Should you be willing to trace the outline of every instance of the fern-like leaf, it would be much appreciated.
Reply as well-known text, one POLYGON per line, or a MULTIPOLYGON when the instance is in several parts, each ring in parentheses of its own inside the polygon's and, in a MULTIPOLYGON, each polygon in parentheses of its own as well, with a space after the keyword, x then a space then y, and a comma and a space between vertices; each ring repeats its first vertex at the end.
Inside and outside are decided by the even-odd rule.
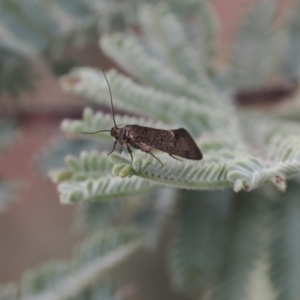
MULTIPOLYGON (((184 97, 176 97, 170 94, 136 84, 130 79, 111 70, 106 75, 110 83, 113 95, 115 105, 123 109, 143 114, 162 121, 179 125, 183 125, 197 135, 204 131, 211 131, 223 126, 228 122, 221 111, 207 107, 208 105, 201 104, 196 103, 191 99, 184 97)), ((96 102, 103 103, 110 105, 108 94, 108 88, 103 76, 102 72, 91 68, 77 68, 61 79, 62 86, 65 90, 87 98, 96 102)))
POLYGON ((112 225, 115 220, 119 217, 122 212, 128 208, 129 204, 127 199, 121 198, 123 199, 111 199, 110 201, 90 202, 84 202, 80 204, 78 218, 77 222, 76 222, 80 230, 86 232, 93 231, 110 226, 112 225))
POLYGON ((217 48, 217 25, 216 16, 212 8, 210 1, 202 1, 201 5, 198 11, 200 21, 198 26, 192 24, 188 27, 192 33, 193 29, 194 31, 198 32, 198 48, 196 43, 195 48, 199 50, 201 56, 200 59, 200 63, 207 67, 207 73, 211 75, 214 71, 214 60, 218 53, 217 48), (200 37, 199 35, 200 28, 204 28, 201 30, 200 37))
POLYGON ((231 186, 231 182, 226 179, 226 170, 228 166, 226 162, 221 163, 187 162, 183 163, 168 157, 162 159, 162 155, 156 155, 162 160, 164 164, 163 166, 157 161, 150 157, 146 160, 142 160, 141 158, 134 158, 132 166, 129 158, 124 164, 124 158, 115 153, 111 158, 114 164, 113 173, 118 176, 124 176, 128 171, 128 175, 135 175, 160 183, 181 188, 194 189, 199 189, 222 188, 231 186))
POLYGON ((66 168, 51 172, 50 175, 55 182, 62 182, 68 180, 78 181, 82 181, 91 178, 96 178, 103 177, 111 173, 112 164, 110 162, 107 158, 107 155, 104 153, 98 154, 94 151, 89 153, 82 151, 79 157, 74 156, 70 155, 65 158, 65 162, 67 166, 66 168))
POLYGON ((206 88, 205 90, 192 83, 184 76, 168 67, 166 64, 156 57, 150 55, 134 36, 130 36, 122 34, 117 34, 113 35, 104 35, 101 39, 101 46, 104 52, 110 57, 111 57, 125 69, 139 79, 148 84, 164 91, 171 92, 172 94, 184 96, 194 99, 199 103, 205 103, 208 105, 212 105, 217 103, 221 105, 220 100, 215 93, 206 88))
POLYGON ((161 4, 155 7, 148 6, 144 6, 140 14, 141 18, 141 22, 146 33, 146 37, 145 38, 149 47, 155 47, 156 53, 162 56, 163 60, 168 62, 168 64, 171 68, 180 73, 185 74, 189 81, 193 81, 195 83, 202 86, 204 88, 211 86, 207 79, 204 70, 201 70, 201 65, 194 65, 197 58, 196 51, 191 46, 191 42, 186 39, 187 35, 185 34, 183 25, 175 15, 170 13, 170 10, 161 4))
POLYGON ((143 193, 157 188, 161 185, 144 180, 140 178, 128 178, 124 179, 111 176, 107 176, 99 179, 88 179, 80 182, 76 181, 66 181, 62 183, 58 186, 58 190, 60 194, 60 198, 61 202, 65 204, 69 204, 78 202, 83 201, 97 201, 110 199, 143 193))
POLYGON ((0 95, 7 95, 15 100, 19 96, 21 92, 26 91, 32 91, 34 87, 33 82, 37 76, 33 70, 30 60, 22 54, 14 49, 13 47, 9 47, 0 43, 0 95))
POLYGON ((249 89, 262 86, 270 76, 279 68, 284 47, 286 43, 285 35, 279 28, 275 29, 276 7, 277 9, 276 1, 262 0, 253 5, 248 13, 244 18, 240 27, 239 27, 237 35, 232 47, 231 57, 230 74, 231 79, 230 83, 233 88, 240 89, 242 88, 249 89), (270 49, 274 49, 275 50, 270 52, 270 49))
POLYGON ((264 160, 260 159, 255 161, 253 165, 248 165, 249 170, 254 168, 257 170, 256 181, 270 181, 277 185, 281 190, 285 190, 285 179, 290 178, 298 174, 300 170, 299 166, 300 150, 299 138, 298 133, 300 128, 297 122, 286 121, 259 114, 252 114, 244 113, 242 115, 244 131, 253 147, 260 156, 265 158, 264 160))
POLYGON ((232 300, 244 299, 246 296, 246 288, 252 271, 255 265, 256 260, 258 260, 268 245, 264 229, 268 227, 267 225, 269 220, 270 214, 269 208, 261 191, 255 191, 251 194, 245 193, 240 194, 233 199, 231 215, 229 220, 228 231, 225 242, 223 257, 219 274, 219 283, 216 290, 215 299, 232 300))
POLYGON ((220 256, 223 243, 224 231, 224 226, 226 223, 229 204, 228 198, 233 194, 228 191, 208 192, 182 192, 180 202, 178 207, 179 211, 179 215, 177 220, 176 229, 173 245, 169 258, 172 277, 176 287, 190 291, 196 289, 203 288, 203 284, 211 278, 218 267, 220 260, 220 256))
MULTIPOLYGON (((137 194, 155 189, 156 189, 161 185, 136 177, 123 179, 111 175, 111 171, 112 165, 108 159, 106 154, 103 153, 99 155, 95 152, 82 152, 80 157, 71 156, 67 156, 65 160, 67 165, 65 169, 55 170, 49 174, 54 182, 59 183, 58 188, 60 194, 61 202, 67 204, 82 201, 96 201, 115 198, 137 194)), ((132 171, 130 168, 124 168, 124 162, 127 162, 127 159, 123 158, 123 164, 121 164, 123 175, 119 172, 118 174, 122 177, 128 177, 132 171)))
POLYGON ((293 6, 291 10, 287 28, 288 43, 287 44, 287 50, 284 62, 284 75, 290 80, 294 80, 300 76, 300 59, 299 55, 300 35, 300 23, 298 18, 300 10, 300 3, 298 0, 293 3, 293 6))
MULTIPOLYGON (((297 133, 299 128, 296 124, 289 125, 275 119, 263 118, 259 119, 257 115, 247 115, 243 114, 243 129, 248 132, 249 139, 263 146, 267 143, 269 149, 263 149, 269 154, 268 161, 251 155, 251 149, 242 144, 235 127, 235 122, 227 121, 228 130, 215 131, 207 138, 199 138, 198 142, 201 148, 202 143, 207 152, 204 152, 204 160, 196 163, 188 161, 184 163, 168 157, 163 158, 164 166, 137 151, 132 166, 130 160, 116 154, 111 156, 114 165, 113 172, 116 176, 125 177, 134 175, 160 183, 183 188, 203 189, 234 186, 236 192, 242 189, 249 190, 269 182, 274 184, 281 190, 285 190, 285 180, 296 175, 300 172, 299 166, 298 141, 297 133), (230 131, 237 135, 235 139, 228 139, 223 136, 230 131), (254 130, 259 133, 254 136, 250 136, 254 130), (237 142, 240 147, 235 147, 237 142)), ((61 127, 68 133, 78 133, 82 131, 96 131, 103 128, 110 128, 111 116, 98 113, 94 114, 91 109, 86 109, 82 121, 65 120, 61 127)), ((116 116, 117 123, 128 124, 138 124, 149 127, 169 129, 167 125, 140 118, 120 117, 116 116)), ((101 176, 108 173, 109 163, 105 172, 96 170, 95 175, 76 171, 76 176, 85 178, 101 176)), ((69 179, 73 176, 71 170, 64 170, 54 175, 60 180, 69 179)), ((94 134, 99 137, 110 138, 106 133, 94 134)), ((92 184, 96 190, 100 182, 92 184)), ((69 190, 70 186, 62 188, 65 191, 69 190)), ((97 168, 91 161, 90 166, 97 168)), ((221 127, 221 123, 214 125, 221 127)), ((158 153, 159 158, 163 156, 158 153)), ((73 194, 70 199, 77 193, 73 194)))
MULTIPOLYGON (((94 113, 92 109, 86 108, 83 113, 83 121, 75 120, 64 120, 61 125, 62 130, 69 134, 79 134, 82 132, 92 132, 104 129, 110 130, 113 125, 112 116, 107 114, 104 114, 100 112, 94 113)), ((117 124, 134 124, 146 126, 156 128, 163 128, 167 129, 168 125, 164 124, 161 122, 151 120, 143 118, 132 117, 126 116, 120 116, 116 115, 115 118, 117 124)), ((111 136, 107 133, 102 132, 89 136, 96 138, 100 137, 106 139, 110 139, 111 141, 111 136)))
POLYGON ((299 257, 300 249, 300 220, 299 183, 292 180, 289 184, 289 188, 285 194, 276 197, 273 216, 274 218, 274 224, 272 229, 271 260, 271 264, 270 273, 274 289, 276 290, 277 294, 276 300, 295 300, 299 297, 300 289, 297 278, 298 279, 300 275, 300 261, 299 257))
POLYGON ((23 300, 51 300, 76 299, 87 292, 98 294, 97 287, 100 289, 99 280, 108 275, 116 266, 130 255, 139 249, 141 245, 140 231, 132 227, 117 228, 110 229, 94 235, 83 243, 77 250, 71 262, 53 262, 46 264, 35 270, 27 271, 22 278, 20 293, 23 300))
POLYGON ((17 286, 13 284, 10 284, 6 285, 0 286, 0 299, 3 300, 18 300, 19 298, 19 290, 17 286))

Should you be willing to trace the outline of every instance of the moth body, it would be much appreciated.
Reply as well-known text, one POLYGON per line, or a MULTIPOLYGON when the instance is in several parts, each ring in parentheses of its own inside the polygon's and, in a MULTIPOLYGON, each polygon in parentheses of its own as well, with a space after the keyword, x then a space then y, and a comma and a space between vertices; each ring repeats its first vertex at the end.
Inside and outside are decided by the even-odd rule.
POLYGON ((133 159, 132 154, 131 147, 142 151, 148 153, 161 162, 152 152, 155 151, 161 151, 167 153, 174 158, 173 155, 187 159, 198 160, 202 160, 202 154, 195 142, 188 132, 183 128, 172 130, 164 130, 147 127, 136 125, 127 125, 121 128, 113 127, 111 130, 111 135, 115 140, 114 149, 110 152, 113 152, 118 141, 121 146, 125 146, 133 159))

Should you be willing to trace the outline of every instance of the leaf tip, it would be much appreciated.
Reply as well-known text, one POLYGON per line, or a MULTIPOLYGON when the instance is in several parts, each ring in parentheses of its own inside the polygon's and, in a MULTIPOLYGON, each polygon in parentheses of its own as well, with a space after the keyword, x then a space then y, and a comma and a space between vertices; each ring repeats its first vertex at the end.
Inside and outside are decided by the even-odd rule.
MULTIPOLYGON (((131 165, 120 165, 120 167, 118 169, 118 174, 115 174, 115 172, 113 173, 116 175, 122 178, 129 177, 130 177, 135 174, 135 172, 131 165)), ((113 171, 115 171, 117 170, 114 168, 115 170, 113 171)))
POLYGON ((70 204, 79 202, 83 197, 83 193, 79 191, 74 191, 66 195, 62 195, 60 199, 60 202, 63 204, 70 204))
POLYGON ((49 176, 53 183, 58 184, 64 181, 71 179, 73 172, 69 170, 63 169, 61 170, 54 170, 50 172, 48 176, 49 176))
POLYGON ((286 182, 285 178, 281 175, 277 174, 276 176, 272 178, 272 183, 280 190, 278 191, 285 192, 286 188, 286 182))

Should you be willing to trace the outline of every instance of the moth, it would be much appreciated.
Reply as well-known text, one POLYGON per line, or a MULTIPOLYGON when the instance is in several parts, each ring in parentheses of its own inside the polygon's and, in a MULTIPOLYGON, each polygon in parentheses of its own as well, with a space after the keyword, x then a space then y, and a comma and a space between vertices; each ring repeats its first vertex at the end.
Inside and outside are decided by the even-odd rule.
POLYGON ((169 154, 172 158, 177 159, 175 156, 193 160, 200 160, 203 158, 202 153, 189 133, 183 128, 172 130, 166 130, 158 129, 136 125, 126 125, 123 127, 118 127, 115 120, 114 110, 111 89, 108 81, 103 68, 102 70, 109 89, 111 105, 111 113, 114 125, 110 130, 101 130, 93 132, 80 132, 83 134, 93 134, 106 131, 110 133, 114 140, 113 150, 107 154, 109 155, 114 152, 117 143, 121 145, 120 152, 121 153, 123 147, 126 147, 131 157, 131 162, 133 161, 133 157, 131 147, 140 150, 149 154, 157 160, 163 165, 160 159, 153 154, 154 151, 161 151, 169 154))

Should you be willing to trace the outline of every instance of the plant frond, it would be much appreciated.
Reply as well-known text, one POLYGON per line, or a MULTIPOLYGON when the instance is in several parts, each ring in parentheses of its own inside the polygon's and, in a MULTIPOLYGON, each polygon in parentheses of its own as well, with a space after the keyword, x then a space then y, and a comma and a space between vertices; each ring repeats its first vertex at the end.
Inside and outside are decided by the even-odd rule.
MULTIPOLYGON (((110 130, 113 125, 112 116, 108 114, 103 114, 102 112, 98 112, 94 113, 92 109, 88 108, 84 108, 83 117, 82 121, 78 120, 64 120, 61 125, 61 129, 65 132, 69 134, 79 134, 82 132, 94 132, 100 130, 110 130)), ((120 116, 116 115, 115 118, 117 124, 122 124, 126 125, 133 124, 150 127, 157 128, 167 129, 169 125, 167 125, 161 122, 143 118, 139 117, 120 116)), ((104 139, 111 140, 111 135, 107 132, 103 132, 90 135, 88 137, 98 138, 100 137, 104 139)), ((82 137, 87 136, 82 134, 82 137)))
POLYGON ((167 62, 169 66, 177 72, 185 75, 189 81, 190 81, 205 88, 210 87, 211 84, 208 80, 204 70, 201 70, 201 65, 194 64, 197 59, 196 50, 191 47, 191 42, 186 38, 189 37, 185 34, 183 25, 177 17, 173 14, 170 11, 165 5, 161 4, 154 7, 149 5, 142 7, 140 14, 140 19, 143 26, 143 30, 146 34, 145 39, 147 43, 147 46, 154 50, 158 55, 162 56, 163 60, 167 62))
POLYGON ((111 199, 110 201, 90 202, 84 202, 79 206, 79 210, 78 219, 76 223, 81 231, 87 232, 91 231, 92 232, 99 229, 111 226, 118 216, 125 210, 130 206, 128 199, 120 198, 122 199, 111 199))
MULTIPOLYGON (((159 91, 152 88, 139 85, 134 82, 129 78, 120 74, 113 70, 109 70, 106 74, 112 90, 115 106, 151 117, 165 122, 179 125, 183 125, 196 135, 200 133, 215 130, 215 128, 222 127, 228 122, 226 117, 224 116, 224 112, 218 109, 213 109, 209 106, 196 103, 191 99, 184 97, 175 97, 174 95, 159 91)), ((110 105, 107 85, 104 81, 102 72, 91 68, 77 68, 67 75, 61 78, 61 82, 62 86, 65 90, 87 98, 96 102, 110 105)))
POLYGON ((165 227, 169 224, 170 218, 173 215, 177 197, 176 198, 177 193, 176 190, 168 188, 163 188, 141 195, 118 199, 114 199, 104 202, 83 202, 80 206, 79 223, 80 229, 94 231, 102 228, 108 228, 117 224, 136 224, 143 232, 145 248, 153 250, 156 249, 165 231, 165 227))
MULTIPOLYGON (((113 174, 123 177, 135 175, 164 184, 184 188, 202 189, 227 187, 233 185, 235 191, 253 189, 265 183, 274 183, 281 191, 285 190, 285 180, 296 175, 300 172, 298 136, 299 128, 296 124, 290 125, 285 121, 281 121, 256 114, 242 114, 238 117, 235 111, 228 106, 221 111, 204 110, 201 115, 196 103, 184 106, 186 101, 183 97, 176 106, 183 113, 185 108, 186 113, 181 117, 181 121, 195 137, 200 132, 201 136, 196 140, 201 150, 203 145, 204 160, 197 162, 179 162, 167 156, 163 166, 151 158, 146 160, 140 157, 139 150, 132 166, 131 161, 114 154, 112 157, 114 165, 113 174), (250 142, 261 147, 264 154, 257 153, 242 140, 241 133, 245 133, 250 142), (238 131, 239 121, 243 126, 243 132, 238 131), (227 113, 231 113, 234 117, 228 119, 227 113)), ((65 120, 61 126, 67 133, 78 133, 82 131, 96 131, 100 129, 108 129, 111 122, 111 116, 100 113, 95 114, 89 109, 85 109, 82 121, 75 121, 65 120)), ((128 124, 137 124, 154 128, 173 129, 168 125, 140 118, 117 117, 117 123, 128 124)), ((141 93, 140 87, 133 84, 130 88, 130 80, 127 85, 129 92, 128 100, 134 94, 137 100, 140 91, 141 99, 146 95, 141 93)), ((162 93, 162 98, 157 97, 156 101, 165 100, 164 104, 168 105, 169 98, 162 93)), ((106 133, 100 133, 93 136, 112 138, 106 133)), ((114 83, 114 76, 119 76, 113 73, 109 73, 112 82, 114 83)), ((125 89, 120 88, 117 94, 126 93, 125 89)), ((150 98, 146 97, 143 102, 149 102, 150 98)), ((95 78, 93 70, 91 78, 95 78)), ((83 90, 87 90, 87 84, 83 90)), ((156 96, 160 96, 159 92, 156 96)))
POLYGON ((247 300, 251 300, 261 299, 268 300, 276 300, 276 289, 273 289, 270 278, 269 274, 270 264, 268 253, 263 254, 259 259, 256 260, 253 270, 250 275, 250 279, 246 289, 247 300))
MULTIPOLYGON (((234 190, 237 192, 243 189, 246 190, 251 190, 267 182, 271 182, 275 184, 284 191, 285 185, 281 185, 277 184, 276 180, 276 170, 267 167, 266 163, 260 159, 255 157, 247 156, 249 157, 243 157, 235 160, 229 168, 228 171, 227 177, 234 185, 234 190)), ((284 179, 281 180, 284 182, 284 179)))
POLYGON ((80 246, 76 252, 71 262, 50 262, 35 270, 27 271, 24 275, 21 282, 21 292, 22 300, 52 300, 75 299, 89 290, 96 293, 97 285, 99 289, 99 280, 106 276, 121 262, 141 247, 141 236, 138 229, 131 227, 123 227, 110 229, 94 235, 80 246))
POLYGON ((221 105, 220 97, 214 92, 209 90, 208 88, 204 89, 188 81, 184 76, 168 67, 164 62, 148 53, 147 52, 139 41, 134 36, 117 33, 113 35, 103 35, 100 42, 101 48, 108 56, 112 58, 126 70, 137 78, 150 85, 167 92, 177 95, 185 96, 195 100, 197 103, 204 103, 207 105, 221 105))
POLYGON ((262 191, 257 190, 250 193, 243 192, 237 195, 233 198, 231 211, 229 217, 227 231, 225 238, 225 245, 223 248, 223 254, 219 275, 219 282, 216 289, 215 295, 215 299, 232 300, 245 299, 246 295, 246 288, 249 281, 250 275, 254 267, 256 262, 261 256, 268 245, 268 241, 266 238, 266 232, 270 218, 270 208, 262 191))
POLYGON ((300 47, 299 49, 300 41, 300 23, 298 18, 300 11, 300 3, 298 0, 293 2, 293 6, 291 10, 287 26, 287 33, 288 39, 286 56, 284 62, 284 75, 290 80, 294 80, 300 78, 300 59, 299 55, 300 47))
POLYGON ((269 270, 274 290, 276 291, 277 295, 276 299, 279 300, 284 299, 291 300, 295 299, 296 300, 300 292, 300 287, 297 279, 300 275, 300 260, 299 256, 300 252, 300 221, 299 182, 290 181, 288 191, 283 195, 278 195, 272 198, 274 205, 273 214, 274 224, 272 228, 272 233, 271 252, 270 259, 271 265, 269 270))
POLYGON ((0 286, 0 299, 3 300, 18 300, 19 298, 19 290, 17 286, 13 284, 8 284, 6 285, 0 286))
POLYGON ((116 299, 115 291, 116 285, 115 281, 108 279, 95 284, 95 285, 90 288, 82 295, 76 298, 75 300, 92 300, 99 299, 108 300, 112 300, 116 299))
POLYGON ((140 213, 143 217, 142 222, 139 215, 136 216, 139 222, 139 226, 143 228, 143 232, 145 237, 145 247, 149 250, 155 251, 159 246, 164 236, 165 232, 169 225, 176 209, 177 200, 177 193, 176 189, 170 188, 162 188, 158 190, 150 193, 141 198, 146 209, 146 213, 141 208, 141 213, 140 213), (147 222, 143 221, 144 218, 147 222), (149 213, 152 212, 151 216, 149 213), (150 221, 146 219, 147 217, 150 221), (151 219, 148 216, 150 215, 151 219))
POLYGON ((105 200, 138 194, 150 191, 159 188, 161 185, 153 182, 147 181, 137 177, 124 179, 112 176, 113 175, 108 175, 98 179, 89 179, 82 181, 65 181, 58 185, 58 189, 60 196, 61 202, 65 204, 69 204, 86 201, 98 201, 105 200))
POLYGON ((193 189, 206 189, 230 187, 232 184, 227 178, 227 169, 229 164, 228 162, 224 162, 214 163, 216 162, 192 161, 183 162, 165 156, 156 154, 163 162, 163 166, 157 161, 151 157, 146 160, 142 160, 140 157, 134 158, 132 166, 129 159, 125 159, 121 156, 117 154, 112 154, 111 158, 114 165, 113 169, 113 173, 117 176, 125 177, 135 175, 155 182, 180 188, 193 189))
POLYGON ((61 280, 72 272, 72 266, 69 262, 63 261, 51 261, 41 266, 36 270, 30 270, 26 271, 22 277, 21 284, 21 290, 23 295, 33 295, 42 292, 52 286, 54 286, 60 282, 61 280))
MULTIPOLYGON (((50 48, 47 50, 57 54, 58 49, 68 42, 75 44, 82 44, 93 32, 95 38, 97 31, 97 15, 94 7, 86 1, 53 1, 49 3, 45 1, 30 0, 25 3, 18 0, 6 0, 0 2, 0 14, 1 18, 0 25, 8 30, 12 33, 13 39, 18 40, 20 45, 25 45, 30 47, 32 51, 41 52, 48 47, 50 48), (81 32, 81 41, 79 41, 79 35, 81 32)), ((111 14, 107 14, 107 18, 111 19, 111 14)))
POLYGON ((4 96, 8 96, 16 100, 21 93, 25 91, 31 91, 35 88, 33 82, 37 77, 37 76, 29 59, 19 52, 12 47, 10 47, 0 42, 0 95, 4 96))
POLYGON ((100 232, 96 233, 90 238, 80 245, 78 247, 75 251, 75 255, 76 261, 79 265, 84 265, 90 262, 99 257, 104 255, 110 251, 124 245, 130 244, 135 241, 141 239, 141 231, 139 228, 132 226, 122 226, 118 227, 114 227, 99 231, 100 232))
POLYGON ((184 290, 193 291, 203 288, 204 283, 211 279, 219 266, 222 246, 225 232, 224 230, 227 219, 228 210, 230 202, 228 201, 232 194, 230 190, 224 191, 207 192, 191 191, 193 192, 182 191, 180 202, 178 206, 178 217, 176 221, 175 235, 169 258, 170 267, 172 279, 176 287, 184 290))
MULTIPOLYGON (((0 4, 1 25, 5 28, 9 29, 15 36, 26 44, 30 44, 40 49, 46 45, 47 39, 50 35, 51 29, 51 22, 43 22, 43 18, 40 18, 42 16, 44 16, 44 20, 49 20, 45 14, 41 14, 40 10, 41 6, 35 1, 36 7, 30 0, 27 7, 24 2, 18 1, 1 1, 0 4), (39 18, 37 19, 35 18, 36 14, 39 18)), ((52 25, 56 25, 53 22, 52 25)))
POLYGON ((49 173, 52 174, 52 171, 61 169, 64 164, 66 156, 70 155, 75 157, 79 156, 82 151, 84 151, 87 153, 97 150, 98 153, 101 153, 106 150, 110 149, 111 144, 104 141, 99 142, 99 140, 93 139, 73 139, 59 138, 50 143, 46 148, 42 150, 37 160, 37 167, 44 175, 48 176, 49 173))
POLYGON ((230 74, 230 83, 233 88, 238 89, 248 89, 260 87, 264 85, 266 80, 280 67, 282 51, 286 42, 286 35, 279 29, 274 28, 274 23, 276 16, 276 12, 277 6, 276 1, 262 0, 255 3, 251 8, 244 18, 239 28, 235 39, 233 43, 231 54, 231 60, 229 68, 230 74), (274 52, 269 50, 274 48, 274 52))
POLYGON ((192 31, 198 31, 198 35, 196 32, 196 36, 198 36, 198 41, 199 43, 197 48, 196 46, 197 51, 199 48, 200 56, 200 63, 206 66, 207 71, 210 76, 214 71, 214 60, 218 53, 217 48, 217 30, 218 26, 216 18, 216 14, 213 11, 212 6, 210 1, 202 1, 201 5, 197 12, 199 16, 200 21, 198 26, 192 25, 188 28, 192 31), (202 31, 198 29, 203 28, 202 31))
POLYGON ((66 156, 65 160, 66 168, 51 172, 50 176, 54 182, 62 182, 66 180, 83 181, 89 178, 95 178, 103 177, 107 175, 111 174, 112 163, 107 159, 107 154, 105 153, 98 154, 97 152, 93 151, 90 152, 82 151, 78 157, 71 155, 66 156))
POLYGON ((237 163, 240 167, 240 171, 247 169, 252 173, 252 182, 257 182, 256 186, 259 182, 268 181, 273 182, 279 189, 284 190, 285 188, 285 180, 297 175, 300 171, 300 166, 299 162, 300 154, 300 142, 298 133, 300 129, 300 126, 295 122, 277 119, 261 114, 244 113, 240 115, 243 120, 243 129, 249 141, 253 146, 262 158, 263 159, 251 159, 252 163, 249 163, 244 159, 237 163))

